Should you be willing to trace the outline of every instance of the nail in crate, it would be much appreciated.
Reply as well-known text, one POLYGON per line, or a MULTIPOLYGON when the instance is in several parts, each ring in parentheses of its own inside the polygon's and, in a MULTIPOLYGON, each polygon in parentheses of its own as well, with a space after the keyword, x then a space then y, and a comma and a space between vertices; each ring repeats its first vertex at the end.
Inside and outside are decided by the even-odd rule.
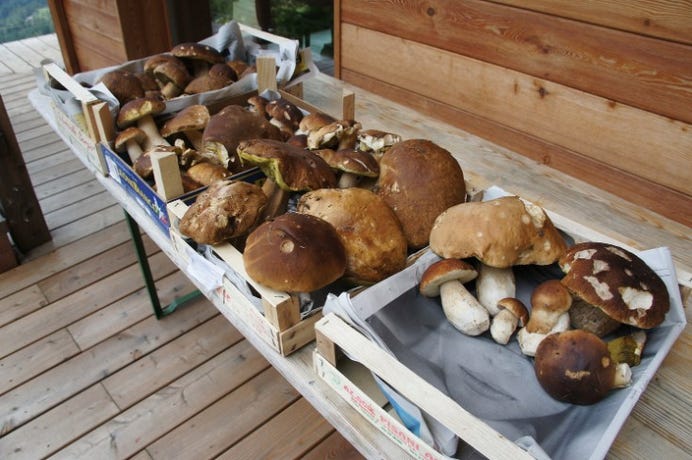
MULTIPOLYGON (((316 374, 369 422, 409 455, 415 458, 521 458, 600 459, 606 455, 617 434, 668 352, 685 327, 686 321, 679 294, 675 269, 667 247, 640 252, 627 248, 642 258, 665 282, 670 298, 670 308, 663 323, 647 332, 647 339, 640 364, 632 367, 632 381, 628 387, 611 390, 605 399, 591 405, 575 405, 551 399, 536 380, 532 359, 522 353, 514 338, 506 346, 494 342, 488 333, 475 337, 466 336, 453 328, 442 312, 438 300, 420 295, 418 285, 426 268, 441 259, 430 252, 418 259, 416 263, 383 282, 363 290, 355 297, 342 296, 329 298, 323 310, 325 316, 315 325, 317 346, 313 356, 316 374), (375 388, 365 388, 348 374, 355 364, 370 371, 379 383, 375 388), (374 337, 363 331, 375 332, 374 337), (388 412, 393 406, 395 414, 388 412)), ((517 271, 517 296, 530 305, 527 297, 540 281, 560 276, 560 267, 550 266, 545 268, 529 267, 517 271)), ((569 219, 547 212, 557 227, 574 241, 604 241, 622 247, 626 247, 581 225, 572 225, 569 219)))

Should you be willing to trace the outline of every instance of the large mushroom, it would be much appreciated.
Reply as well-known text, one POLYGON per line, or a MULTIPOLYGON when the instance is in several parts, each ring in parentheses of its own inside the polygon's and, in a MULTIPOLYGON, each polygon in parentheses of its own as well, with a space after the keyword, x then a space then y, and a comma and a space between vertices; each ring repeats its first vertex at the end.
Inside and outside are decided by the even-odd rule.
POLYGON ((459 259, 442 259, 429 266, 423 274, 419 284, 419 292, 426 297, 433 297, 440 296, 444 314, 450 323, 461 332, 470 336, 478 336, 490 328, 490 317, 488 312, 466 288, 464 284, 476 278, 477 272, 473 266, 459 259))
POLYGON ((181 219, 179 228, 181 233, 201 244, 216 244, 246 234, 255 226, 267 200, 259 186, 241 181, 223 180, 214 183, 206 190, 200 194, 181 219))
MULTIPOLYGON (((375 190, 394 211, 401 222, 410 248, 419 249, 428 244, 434 222, 438 215, 450 207, 464 202, 466 197, 464 177, 461 167, 450 152, 428 140, 414 139, 400 142, 392 146, 380 159, 380 171, 375 190)), ((464 258, 455 256, 442 256, 446 258, 464 258)), ((469 222, 469 227, 475 223, 469 222)))
POLYGON ((249 234, 243 254, 243 260, 247 274, 259 284, 276 290, 295 293, 307 293, 315 291, 337 280, 344 274, 346 266, 346 256, 344 248, 334 227, 327 222, 315 216, 298 213, 287 213, 261 224, 249 234))
POLYGON ((662 323, 670 307, 669 294, 663 281, 647 264, 634 254, 620 247, 611 244, 595 242, 587 242, 574 245, 558 261, 565 275, 561 281, 575 298, 575 304, 570 312, 573 327, 585 329, 602 337, 618 328, 622 323, 643 329, 650 329, 662 323))
POLYGON ((203 147, 202 136, 203 132, 210 120, 210 114, 208 109, 205 105, 199 104, 194 104, 183 109, 171 118, 165 122, 161 129, 160 133, 163 137, 167 138, 176 134, 183 134, 192 146, 198 151, 202 151, 203 147))
POLYGON ((521 351, 528 356, 534 356, 537 348, 542 340, 550 334, 567 330, 570 324, 569 311, 572 304, 572 298, 568 290, 557 280, 547 280, 537 285, 534 289, 531 296, 531 311, 529 320, 523 328, 518 331, 517 338, 521 351))
POLYGON ((631 369, 626 363, 617 363, 612 359, 607 346, 598 336, 587 331, 576 329, 547 336, 538 347, 535 357, 535 370, 538 381, 547 393, 557 400, 573 404, 586 405, 593 404, 605 398, 611 390, 629 385, 631 378, 631 369))
POLYGON ((335 188, 323 188, 307 192, 298 200, 297 211, 322 218, 334 226, 345 248, 347 260, 345 278, 357 284, 373 284, 399 271, 405 267, 407 255, 407 245, 401 226, 393 212, 378 196, 368 190, 356 188, 343 189, 335 188))

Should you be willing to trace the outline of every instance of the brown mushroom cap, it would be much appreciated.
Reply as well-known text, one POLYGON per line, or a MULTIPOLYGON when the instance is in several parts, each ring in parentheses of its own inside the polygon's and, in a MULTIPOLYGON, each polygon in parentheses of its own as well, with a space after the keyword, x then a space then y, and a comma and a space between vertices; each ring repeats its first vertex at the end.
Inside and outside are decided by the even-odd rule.
MULTIPOLYGON (((399 142, 392 146, 380 159, 380 171, 375 190, 395 212, 401 222, 410 248, 422 248, 428 244, 433 224, 438 215, 450 207, 464 202, 466 196, 463 172, 458 162, 448 151, 428 140, 416 139, 399 142)), ((446 258, 464 258, 456 256, 442 256, 446 258)))
POLYGON ((427 297, 435 297, 440 295, 440 286, 446 282, 456 280, 464 284, 476 278, 478 273, 476 269, 471 264, 459 259, 442 259, 429 266, 423 274, 419 286, 419 290, 421 294, 427 297))
POLYGON ((570 310, 572 303, 572 297, 569 291, 563 286, 559 280, 551 279, 542 282, 536 286, 532 292, 531 299, 531 317, 526 326, 528 332, 546 334, 550 332, 559 319, 560 315, 570 310))
POLYGON ((614 386, 616 370, 616 364, 611 358, 606 343, 592 333, 577 329, 558 333, 550 334, 543 339, 536 350, 535 359, 535 370, 538 381, 548 394, 558 400, 574 404, 586 405, 595 403, 603 399, 614 386))
POLYGON ((282 99, 273 100, 268 102, 265 107, 266 114, 275 119, 279 122, 288 126, 292 131, 296 131, 299 127, 300 123, 303 118, 304 114, 296 105, 285 99, 281 98, 282 99))
POLYGON ((468 202, 451 207, 437 217, 430 233, 430 246, 435 253, 446 258, 460 258, 475 257, 487 265, 499 268, 528 264, 547 265, 556 262, 566 249, 566 243, 549 218, 540 207, 526 203, 515 195, 482 202, 468 202))
POLYGON ((166 107, 165 103, 157 99, 153 98, 142 97, 128 102, 120 108, 117 118, 117 126, 120 128, 124 128, 147 116, 154 116, 164 111, 166 107))
POLYGON ((146 136, 145 132, 140 129, 136 127, 132 126, 120 132, 116 137, 114 143, 115 150, 118 152, 124 152, 126 145, 129 141, 134 141, 138 144, 141 144, 145 140, 146 136))
POLYGON ((511 312, 514 316, 518 318, 518 324, 521 326, 525 325, 529 319, 529 314, 528 310, 521 300, 513 297, 508 297, 500 299, 497 303, 497 305, 500 310, 507 310, 511 312))
POLYGON ((121 105, 138 98, 144 97, 144 91, 141 82, 134 73, 124 70, 113 70, 103 74, 98 81, 104 84, 113 95, 117 98, 121 105))
POLYGON ((224 167, 215 163, 205 162, 201 162, 190 166, 187 170, 187 174, 194 180, 204 186, 208 186, 220 180, 230 177, 231 173, 224 167))
POLYGON ((286 213, 262 224, 249 234, 243 256, 246 271, 253 280, 272 289, 289 292, 311 292, 321 288, 337 280, 344 274, 346 266, 346 256, 344 248, 334 227, 326 221, 314 216, 298 213, 286 213))
POLYGON ((161 129, 161 135, 165 137, 191 130, 203 130, 207 125, 210 119, 209 111, 206 106, 199 104, 194 104, 183 109, 172 118, 165 122, 161 129))
POLYGON ((154 55, 146 59, 143 65, 143 71, 148 74, 153 76, 154 69, 160 65, 167 62, 171 62, 175 65, 178 65, 184 67, 184 63, 176 57, 170 54, 161 53, 161 54, 154 55))
POLYGON ((241 181, 233 181, 228 180, 216 182, 198 196, 195 202, 188 209, 180 222, 180 232, 201 244, 217 244, 232 238, 243 235, 255 225, 267 201, 266 196, 259 186, 241 181))
POLYGON ((402 140, 400 135, 379 130, 371 129, 367 130, 362 130, 359 132, 357 137, 358 141, 357 145, 359 150, 372 152, 376 154, 383 153, 384 151, 402 140))
POLYGON ((653 328, 662 323, 670 307, 668 291, 663 281, 647 264, 634 254, 624 249, 611 244, 595 242, 587 242, 574 245, 560 258, 559 264, 565 274, 562 282, 573 295, 598 308, 618 322, 645 329, 653 328))
POLYGON ((209 91, 217 90, 226 87, 237 80, 237 76, 233 70, 224 64, 214 64, 207 73, 199 76, 191 80, 184 88, 184 92, 187 94, 197 94, 209 91))
POLYGON ((369 153, 364 152, 351 149, 344 149, 336 151, 331 149, 320 149, 312 151, 328 163, 333 169, 355 175, 373 178, 379 176, 379 164, 375 158, 369 153))
POLYGON ((226 65, 233 69, 236 74, 239 78, 244 74, 249 67, 247 63, 241 60, 232 60, 226 62, 226 65))
POLYGON ((335 187, 336 183, 336 178, 333 171, 326 162, 318 156, 311 152, 280 141, 265 139, 249 139, 238 144, 237 153, 243 161, 256 165, 264 172, 266 176, 272 178, 281 189, 292 191, 304 191, 335 187))
POLYGON ((405 268, 407 253, 407 245, 399 222, 391 209, 376 195, 368 190, 355 188, 343 189, 323 188, 318 190, 307 192, 300 199, 297 206, 298 212, 320 217, 334 226, 345 249, 347 260, 345 277, 358 284, 373 284, 405 268))
POLYGON ((228 105, 211 117, 203 135, 204 151, 215 157, 233 172, 237 172, 244 169, 237 155, 238 144, 243 140, 259 138, 274 139, 278 140, 282 139, 279 129, 264 118, 238 105, 228 105))
POLYGON ((337 121, 335 118, 325 113, 319 112, 312 112, 312 113, 305 115, 301 120, 299 124, 299 130, 303 133, 308 133, 315 130, 319 129, 326 125, 330 124, 337 121))
POLYGON ((179 58, 203 61, 211 65, 218 63, 223 63, 225 59, 219 51, 209 46, 194 42, 188 42, 184 43, 181 43, 175 46, 171 50, 171 54, 179 58))

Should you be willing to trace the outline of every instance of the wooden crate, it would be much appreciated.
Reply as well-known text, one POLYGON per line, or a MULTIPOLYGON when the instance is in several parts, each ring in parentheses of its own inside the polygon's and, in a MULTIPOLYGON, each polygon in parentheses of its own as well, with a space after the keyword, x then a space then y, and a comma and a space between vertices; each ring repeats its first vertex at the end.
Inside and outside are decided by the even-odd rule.
MULTIPOLYGON (((313 357, 315 371, 319 378, 360 413, 365 419, 413 458, 422 459, 444 459, 448 458, 407 429, 397 415, 388 409, 388 403, 377 386, 363 385, 361 375, 356 380, 350 376, 353 368, 364 367, 385 382, 406 399, 455 433, 461 440, 490 459, 506 459, 533 458, 527 452, 466 410, 460 404, 440 391, 360 332, 349 323, 333 313, 328 313, 315 324, 317 345, 313 357)), ((686 320, 678 290, 670 292, 673 301, 666 322, 652 331, 658 331, 655 340, 657 349, 645 369, 632 371, 636 378, 629 388, 616 390, 622 392, 622 403, 617 409, 607 430, 601 436, 597 449, 592 458, 602 458, 634 405, 663 359, 685 327, 686 320)), ((439 258, 435 256, 424 259, 418 267, 410 267, 388 279, 391 283, 389 287, 376 286, 366 289, 353 298, 355 310, 376 312, 408 291, 415 288, 424 269, 439 258), (372 306, 371 298, 385 303, 372 306)), ((578 225, 554 213, 548 212, 555 225, 576 242, 587 241, 602 241, 612 243, 639 253, 626 245, 605 237, 583 225, 578 225)), ((668 281, 676 287, 675 271, 671 270, 668 281)))

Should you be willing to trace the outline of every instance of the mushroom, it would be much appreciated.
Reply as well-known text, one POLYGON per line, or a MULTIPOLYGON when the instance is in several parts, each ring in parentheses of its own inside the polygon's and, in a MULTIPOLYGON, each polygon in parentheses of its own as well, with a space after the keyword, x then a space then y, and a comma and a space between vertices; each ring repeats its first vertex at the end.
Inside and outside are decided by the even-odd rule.
POLYGON ((498 344, 507 344, 512 335, 518 326, 523 326, 528 321, 529 315, 528 311, 524 304, 519 299, 512 297, 509 297, 498 300, 496 308, 500 311, 492 318, 490 329, 491 336, 498 344))
POLYGON ((642 354, 647 338, 646 333, 642 330, 637 330, 630 334, 618 337, 607 342, 607 345, 612 358, 618 363, 626 363, 631 367, 640 364, 642 354))
POLYGON ((214 161, 223 165, 235 173, 248 168, 241 163, 236 151, 241 140, 263 138, 281 140, 282 136, 278 128, 265 119, 239 105, 228 105, 211 117, 203 133, 203 148, 202 153, 214 161))
POLYGON ((221 63, 212 65, 208 72, 192 79, 184 88, 184 93, 189 94, 196 94, 221 89, 237 81, 237 76, 233 70, 224 64, 221 63))
POLYGON ((146 133, 137 127, 132 126, 127 128, 119 133, 115 138, 114 145, 115 150, 120 153, 127 152, 132 164, 142 155, 143 151, 141 146, 146 137, 146 133))
POLYGON ((206 190, 200 194, 181 219, 179 228, 181 233, 201 244, 216 244, 245 234, 255 227, 267 199, 259 186, 241 181, 223 180, 214 183, 206 190))
POLYGON ((357 134, 361 127, 360 123, 350 120, 339 120, 310 131, 307 135, 307 144, 309 149, 315 149, 332 148, 336 150, 350 148, 355 148, 357 134))
POLYGON ((337 120, 331 116, 325 113, 319 112, 311 112, 303 117, 300 122, 297 134, 302 134, 309 135, 312 131, 316 131, 326 125, 336 122, 337 120))
POLYGON ((379 130, 371 129, 367 130, 359 130, 357 138, 357 148, 362 151, 371 152, 378 158, 389 148, 396 143, 402 140, 400 135, 379 130))
POLYGON ((622 324, 626 324, 643 329, 650 329, 662 323, 670 307, 668 291, 663 281, 647 264, 634 254, 620 247, 611 244, 595 242, 575 244, 559 259, 559 264, 565 275, 561 282, 574 295, 576 309, 569 312, 573 327, 585 329, 604 337, 622 324))
POLYGON ((271 119, 270 121, 278 127, 284 132, 288 134, 287 138, 291 136, 299 129, 300 123, 304 115, 302 111, 294 104, 283 98, 270 101, 266 104, 265 109, 266 113, 271 119))
POLYGON ((268 139, 252 139, 239 142, 237 150, 238 156, 245 162, 258 166, 267 177, 264 190, 270 198, 270 202, 266 209, 264 218, 268 219, 285 211, 290 192, 300 192, 325 188, 331 188, 336 186, 336 176, 327 163, 318 156, 311 152, 280 141, 268 139))
POLYGON ((257 95, 253 95, 247 99, 248 107, 250 111, 262 117, 268 118, 266 111, 266 106, 269 102, 269 100, 261 96, 257 95))
POLYGON ((335 171, 340 172, 339 181, 337 185, 340 188, 347 188, 357 186, 362 178, 377 178, 379 174, 379 165, 377 161, 371 154, 353 149, 344 149, 336 151, 331 149, 319 149, 313 151, 330 165, 335 171))
POLYGON ((380 197, 368 190, 356 188, 343 189, 335 188, 323 188, 313 191, 309 191, 302 195, 297 204, 297 211, 319 217, 334 226, 345 248, 347 261, 344 277, 357 284, 367 285, 375 283, 403 269, 406 265, 407 251, 406 240, 398 220, 393 212, 380 197))
POLYGON ((531 294, 531 312, 529 320, 526 324, 518 333, 517 338, 522 353, 528 356, 534 356, 537 348, 540 343, 547 335, 569 329, 569 316, 568 312, 572 303, 572 297, 568 290, 557 280, 547 280, 536 286, 531 294))
POLYGON ((144 97, 144 91, 140 81, 135 74, 129 71, 116 69, 105 73, 99 78, 99 82, 104 84, 118 101, 122 105, 134 99, 144 97))
POLYGON ((298 213, 287 213, 261 224, 248 235, 243 256, 243 260, 247 274, 258 283, 270 288, 287 292, 313 292, 337 280, 344 274, 346 266, 346 256, 344 248, 334 227, 327 222, 315 216, 298 213))
POLYGON ((220 180, 229 178, 231 174, 227 169, 220 165, 208 162, 199 162, 189 167, 186 172, 192 179, 204 186, 208 186, 220 180))
POLYGON ((500 311, 499 303, 500 299, 515 297, 516 293, 516 283, 514 273, 511 267, 499 268, 480 263, 478 269, 479 273, 476 282, 476 294, 479 301, 489 312, 493 316, 497 315, 500 311))
POLYGON ((191 78, 184 64, 178 60, 168 60, 156 66, 153 70, 153 74, 161 89, 161 93, 165 99, 171 99, 181 94, 191 78))
MULTIPOLYGON (((441 213, 450 207, 464 202, 466 197, 464 177, 460 165, 450 152, 428 140, 414 139, 400 142, 391 147, 380 159, 380 171, 375 190, 395 212, 402 224, 410 249, 418 249, 428 245, 435 220, 441 213)), ((453 225, 458 232, 464 233, 458 222, 453 225)), ((470 222, 466 225, 473 226, 476 222, 470 222)), ((453 256, 442 258, 466 258, 453 256)))
POLYGON ((209 111, 205 105, 198 104, 194 104, 183 109, 172 118, 166 121, 161 129, 161 135, 166 138, 175 134, 182 133, 196 150, 200 152, 203 148, 202 134, 210 119, 209 111))
POLYGON ((206 73, 213 64, 224 63, 226 58, 217 50, 209 46, 194 42, 185 42, 174 46, 171 50, 171 54, 189 64, 191 69, 191 74, 194 78, 206 73))
POLYGON ((625 363, 617 363, 612 359, 607 346, 598 336, 587 331, 577 329, 549 335, 543 340, 536 351, 535 360, 535 373, 540 384, 548 394, 557 400, 573 404, 586 405, 593 404, 605 398, 611 390, 628 386, 631 380, 631 368, 625 363))
POLYGON ((161 135, 152 116, 162 113, 165 108, 165 103, 157 99, 144 97, 129 101, 120 108, 117 118, 117 126, 122 129, 136 123, 139 128, 146 133, 146 137, 143 148, 146 151, 157 145, 170 145, 161 135))
POLYGON ((458 259, 442 259, 429 266, 423 274, 419 286, 420 293, 427 297, 433 297, 440 296, 444 314, 453 326, 463 333, 470 336, 477 336, 489 329, 490 319, 488 312, 465 287, 463 284, 476 278, 477 272, 470 264, 458 259))

